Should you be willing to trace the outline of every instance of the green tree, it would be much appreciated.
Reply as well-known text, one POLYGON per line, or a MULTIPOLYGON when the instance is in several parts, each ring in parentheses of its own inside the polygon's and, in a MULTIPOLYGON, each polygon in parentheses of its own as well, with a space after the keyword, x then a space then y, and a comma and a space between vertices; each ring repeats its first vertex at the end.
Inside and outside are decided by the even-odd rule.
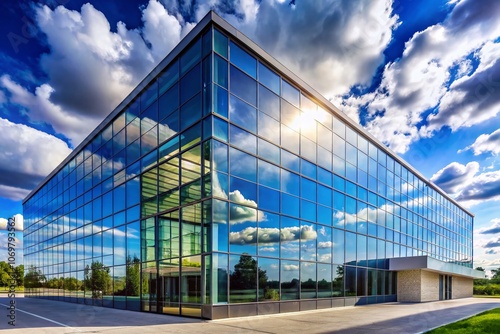
POLYGON ((133 260, 129 254, 127 257, 126 276, 125 289, 126 295, 131 296, 138 296, 140 291, 140 261, 135 255, 133 260))
POLYGON ((104 266, 101 262, 97 261, 91 262, 90 268, 88 265, 85 269, 85 289, 92 292, 92 298, 101 298, 105 294, 111 293, 111 277, 109 273, 109 268, 104 266))
POLYGON ((41 270, 38 269, 34 266, 30 266, 24 278, 24 283, 26 288, 37 288, 42 287, 46 280, 46 278, 43 274, 41 270))
POLYGON ((69 277, 64 279, 64 289, 70 291, 76 291, 80 289, 81 285, 81 283, 77 278, 73 277, 69 277))
POLYGON ((491 279, 494 280, 499 280, 500 282, 500 268, 498 269, 492 269, 491 271, 492 275, 491 279))
POLYGON ((230 276, 230 283, 232 288, 237 289, 255 289, 257 284, 257 276, 259 279, 259 285, 264 286, 268 279, 266 271, 261 269, 257 267, 257 261, 249 255, 241 255, 238 263, 235 265, 233 273, 230 276))
POLYGON ((16 285, 19 286, 24 286, 24 264, 23 266, 22 264, 15 267, 13 272, 12 275, 12 279, 13 277, 16 281, 16 285))
POLYGON ((4 287, 10 285, 11 277, 13 271, 11 267, 7 262, 3 261, 1 261, 0 264, 0 286, 4 287))

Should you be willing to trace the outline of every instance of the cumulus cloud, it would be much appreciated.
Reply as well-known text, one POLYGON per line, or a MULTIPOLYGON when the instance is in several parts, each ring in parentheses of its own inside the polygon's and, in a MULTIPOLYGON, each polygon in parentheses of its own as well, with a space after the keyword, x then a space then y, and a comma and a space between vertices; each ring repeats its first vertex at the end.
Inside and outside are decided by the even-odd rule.
POLYGON ((281 229, 275 228, 266 228, 248 227, 240 231, 230 233, 230 243, 242 245, 259 243, 260 244, 274 244, 279 242, 283 242, 315 240, 317 239, 317 234, 313 227, 308 225, 304 225, 300 227, 286 227, 281 229))
POLYGON ((384 60, 383 52, 391 40, 393 30, 397 25, 397 16, 392 15, 392 2, 383 0, 366 2, 358 1, 302 1, 295 6, 295 10, 291 10, 286 1, 265 1, 261 3, 254 20, 246 24, 239 24, 244 31, 256 40, 264 49, 272 54, 328 98, 346 93, 352 85, 359 84, 365 85, 369 84, 377 68, 384 60))
MULTIPOLYGON (((19 214, 17 214, 10 218, 13 218, 12 224, 13 222, 15 230, 19 231, 23 231, 24 227, 23 215, 19 214)), ((12 226, 8 224, 10 219, 6 218, 0 218, 0 230, 6 230, 12 226)))
POLYGON ((456 198, 459 201, 475 201, 492 200, 496 200, 500 199, 500 170, 496 171, 488 172, 480 174, 476 176, 464 187, 456 198))
POLYGON ((286 271, 295 271, 300 269, 299 265, 287 264, 285 265, 283 265, 283 270, 286 271))
POLYGON ((0 159, 2 163, 0 167, 0 187, 2 191, 2 196, 15 200, 19 200, 23 198, 69 154, 71 150, 64 141, 57 138, 46 133, 21 124, 16 124, 4 119, 0 118, 0 159))
POLYGON ((479 172, 479 164, 476 162, 471 162, 466 165, 463 165, 457 162, 452 162, 432 176, 431 180, 445 191, 451 194, 458 201, 462 204, 468 207, 472 206, 486 200, 500 200, 500 171, 484 172, 479 172))
POLYGON ((491 248, 500 247, 500 238, 496 238, 489 241, 482 247, 486 248, 491 248))
POLYGON ((499 59, 500 52, 498 43, 493 43, 500 34, 500 22, 497 18, 500 14, 500 3, 464 0, 456 4, 444 22, 428 27, 424 31, 418 32, 405 44, 405 49, 401 58, 384 66, 381 84, 375 92, 360 96, 353 95, 339 102, 345 109, 357 111, 359 107, 366 107, 368 114, 366 128, 377 137, 398 153, 406 153, 410 144, 423 137, 429 137, 444 126, 448 126, 455 130, 464 126, 470 126, 494 117, 500 109, 499 78, 499 59), (471 54, 480 63, 471 75, 469 68, 471 54), (458 67, 459 76, 451 77, 450 70, 458 67), (430 110, 436 110, 429 117, 423 115, 430 110), (468 36, 464 38, 456 36, 468 36))
POLYGON ((487 227, 480 229, 479 232, 481 234, 495 234, 500 233, 500 218, 497 218, 490 221, 491 225, 487 227))
POLYGON ((451 193, 456 193, 464 187, 468 183, 469 183, 473 176, 476 175, 479 170, 479 163, 475 162, 470 162, 465 166, 457 162, 453 162, 448 165, 440 170, 431 177, 431 181, 440 187, 446 192, 451 193))
POLYGON ((255 201, 247 199, 244 196, 238 189, 234 191, 229 193, 229 200, 244 205, 230 205, 230 223, 235 224, 252 221, 254 222, 261 221, 265 219, 265 214, 261 211, 256 209, 257 205, 255 201))
POLYGON ((463 150, 460 150, 459 153, 466 150, 472 150, 476 156, 485 153, 490 153, 496 156, 500 153, 500 129, 498 129, 490 134, 483 134, 478 137, 473 144, 467 147, 463 150))
POLYGON ((46 42, 50 51, 41 56, 40 65, 49 80, 31 92, 9 77, 3 75, 0 84, 9 94, 8 102, 24 108, 33 122, 43 122, 53 127, 55 131, 69 138, 74 146, 83 140, 93 128, 107 116, 159 61, 164 58, 186 32, 192 28, 174 15, 170 15, 162 4, 155 0, 151 0, 142 10, 143 27, 129 30, 123 22, 118 22, 116 29, 112 29, 107 18, 90 4, 84 4, 79 12, 68 10, 63 6, 59 6, 52 10, 47 6, 37 6, 35 20, 40 31, 46 38, 46 42))

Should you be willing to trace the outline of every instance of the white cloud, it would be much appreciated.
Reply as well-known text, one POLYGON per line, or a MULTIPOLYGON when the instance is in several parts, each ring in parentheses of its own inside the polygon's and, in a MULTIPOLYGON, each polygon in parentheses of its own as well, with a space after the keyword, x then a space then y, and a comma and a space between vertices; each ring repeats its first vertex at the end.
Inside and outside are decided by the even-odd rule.
POLYGON ((467 184, 463 188, 456 198, 457 201, 473 204, 477 202, 489 200, 500 200, 500 170, 495 171, 482 173, 476 176, 467 184))
POLYGON ((286 227, 281 229, 275 228, 264 228, 248 227, 240 231, 230 233, 230 243, 243 245, 248 244, 254 244, 258 242, 260 244, 275 244, 279 242, 283 242, 317 240, 317 234, 313 227, 308 225, 304 225, 300 227, 286 227))
POLYGON ((128 30, 123 22, 118 22, 115 33, 111 28, 107 18, 90 4, 83 5, 80 12, 67 10, 63 5, 52 10, 46 6, 36 7, 36 22, 40 30, 45 36, 50 51, 41 56, 40 65, 49 78, 48 82, 41 85, 31 92, 7 76, 2 77, 1 84, 10 94, 9 102, 18 105, 27 110, 27 114, 33 122, 43 122, 50 125, 58 132, 69 138, 74 146, 80 143, 99 122, 112 111, 149 71, 180 41, 181 36, 192 28, 167 12, 164 6, 155 0, 151 0, 142 10, 143 27, 128 30))
POLYGON ((500 233, 500 218, 495 218, 497 219, 492 219, 490 222, 491 225, 478 230, 478 233, 483 234, 495 234, 500 233))
POLYGON ((24 227, 23 215, 19 214, 17 214, 10 218, 13 218, 12 224, 15 226, 9 225, 9 221, 8 218, 0 218, 0 230, 8 230, 8 228, 14 227, 16 231, 23 231, 24 227))
POLYGON ((453 162, 448 165, 440 170, 432 176, 430 180, 443 189, 445 192, 453 194, 458 192, 463 189, 466 184, 469 183, 473 176, 476 175, 479 170, 479 163, 475 162, 470 162, 465 166, 457 162, 453 162))
POLYGON ((472 149, 475 156, 485 153, 490 153, 497 156, 500 152, 500 129, 497 130, 490 134, 483 134, 478 137, 473 144, 467 147, 463 150, 460 150, 459 153, 465 150, 472 149))
POLYGON ((295 271, 300 269, 299 265, 298 265, 287 264, 283 266, 283 270, 286 271, 295 271))
POLYGON ((18 200, 27 195, 29 191, 58 165, 71 151, 65 142, 57 138, 46 133, 21 124, 16 124, 4 119, 0 118, 0 160, 2 164, 0 168, 0 188, 2 196, 13 199, 18 200))
POLYGON ((368 121, 366 127, 373 135, 387 144, 398 153, 406 152, 410 144, 422 137, 429 137, 443 126, 449 126, 454 130, 484 121, 494 116, 500 109, 500 94, 498 94, 500 79, 499 44, 492 43, 500 34, 500 22, 497 18, 500 14, 500 2, 480 2, 465 0, 457 4, 444 22, 428 27, 424 31, 418 32, 405 44, 405 49, 401 58, 386 65, 383 71, 382 81, 377 91, 358 97, 352 96, 340 102, 349 113, 356 112, 360 106, 366 106, 368 111, 368 121), (473 74, 467 73, 471 62, 467 57, 473 53, 480 64, 473 74), (437 114, 428 116, 428 125, 419 129, 419 125, 424 119, 423 113, 437 107, 437 114), (458 66, 459 74, 447 89, 447 85, 451 78, 450 70, 458 66))
POLYGON ((392 1, 381 0, 368 2, 348 1, 325 1, 321 2, 307 1, 298 2, 293 10, 285 3, 266 1, 261 3, 255 20, 237 26, 293 71, 328 98, 346 93, 353 84, 369 85, 376 69, 384 60, 383 52, 391 40, 393 30, 397 25, 397 17, 392 14, 392 1))

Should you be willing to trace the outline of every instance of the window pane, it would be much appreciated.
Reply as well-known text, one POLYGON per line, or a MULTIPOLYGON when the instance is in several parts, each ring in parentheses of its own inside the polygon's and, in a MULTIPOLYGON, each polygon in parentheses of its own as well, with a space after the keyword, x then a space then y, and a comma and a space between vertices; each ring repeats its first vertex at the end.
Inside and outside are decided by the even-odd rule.
POLYGON ((251 153, 256 155, 257 149, 257 137, 249 132, 242 129, 231 124, 230 129, 230 143, 234 146, 251 153))
POLYGON ((184 74, 188 70, 196 63, 200 60, 201 56, 201 42, 199 38, 181 57, 180 60, 181 74, 184 74))
POLYGON ((300 95, 299 90, 294 87, 290 84, 284 80, 282 82, 282 97, 288 101, 292 104, 297 107, 299 107, 299 97, 300 95))
POLYGON ((180 112, 182 116, 180 119, 180 127, 181 131, 185 129, 197 121, 202 117, 201 106, 201 94, 198 94, 184 105, 181 108, 180 112))
POLYGON ((222 86, 227 89, 228 87, 228 66, 227 61, 226 61, 222 58, 216 55, 214 61, 214 82, 222 86))
POLYGON ((280 119, 280 101, 279 96, 273 93, 260 84, 259 87, 259 109, 269 115, 278 120, 280 119))
POLYGON ((231 93, 235 94, 253 105, 256 105, 257 89, 257 85, 256 81, 251 78, 235 67, 231 65, 230 75, 231 93))
POLYGON ((176 61, 168 67, 159 77, 158 79, 159 87, 159 92, 160 96, 162 94, 168 89, 177 81, 179 76, 178 61, 176 61))
POLYGON ((258 78, 261 83, 265 85, 278 95, 280 94, 280 77, 273 71, 261 63, 260 62, 258 66, 259 72, 259 76, 258 78))
POLYGON ((257 293, 257 277, 259 270, 258 270, 256 258, 248 255, 230 255, 230 303, 236 303, 255 302, 257 293))
POLYGON ((290 300, 299 299, 299 261, 281 261, 281 300, 290 300))
POLYGON ((244 71, 254 78, 256 78, 256 66, 257 62, 255 58, 234 43, 232 41, 230 44, 230 61, 244 71))
POLYGON ((168 115, 174 110, 178 108, 179 104, 179 86, 176 84, 164 94, 160 96, 159 103, 159 118, 161 119, 168 115))
POLYGON ((215 84, 214 100, 214 104, 215 112, 220 115, 227 118, 228 116, 228 92, 224 89, 216 85, 215 84))
POLYGON ((201 90, 201 65, 199 64, 194 68, 181 79, 180 86, 180 103, 182 104, 188 100, 194 95, 201 90))
POLYGON ((231 95, 230 100, 230 118, 231 122, 239 125, 255 133, 256 133, 257 116, 257 112, 255 108, 239 99, 231 95))
POLYGON ((228 38, 218 31, 219 30, 214 29, 214 50, 221 55, 226 58, 227 58, 227 56, 228 38))
POLYGON ((250 155, 236 149, 230 148, 230 171, 232 175, 240 177, 251 181, 256 182, 257 175, 256 171, 257 169, 256 158, 250 155))

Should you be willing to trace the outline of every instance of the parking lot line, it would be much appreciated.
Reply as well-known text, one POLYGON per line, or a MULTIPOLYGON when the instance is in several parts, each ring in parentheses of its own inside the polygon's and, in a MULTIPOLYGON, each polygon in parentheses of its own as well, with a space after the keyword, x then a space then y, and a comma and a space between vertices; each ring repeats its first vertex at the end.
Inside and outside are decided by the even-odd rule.
MULTIPOLYGON (((38 318, 51 322, 60 326, 67 327, 72 329, 76 331, 80 331, 80 330, 65 324, 59 322, 42 316, 16 308, 17 313, 18 312, 21 312, 38 318)), ((0 302, 0 305, 7 307, 8 307, 8 305, 2 304, 0 302)))

